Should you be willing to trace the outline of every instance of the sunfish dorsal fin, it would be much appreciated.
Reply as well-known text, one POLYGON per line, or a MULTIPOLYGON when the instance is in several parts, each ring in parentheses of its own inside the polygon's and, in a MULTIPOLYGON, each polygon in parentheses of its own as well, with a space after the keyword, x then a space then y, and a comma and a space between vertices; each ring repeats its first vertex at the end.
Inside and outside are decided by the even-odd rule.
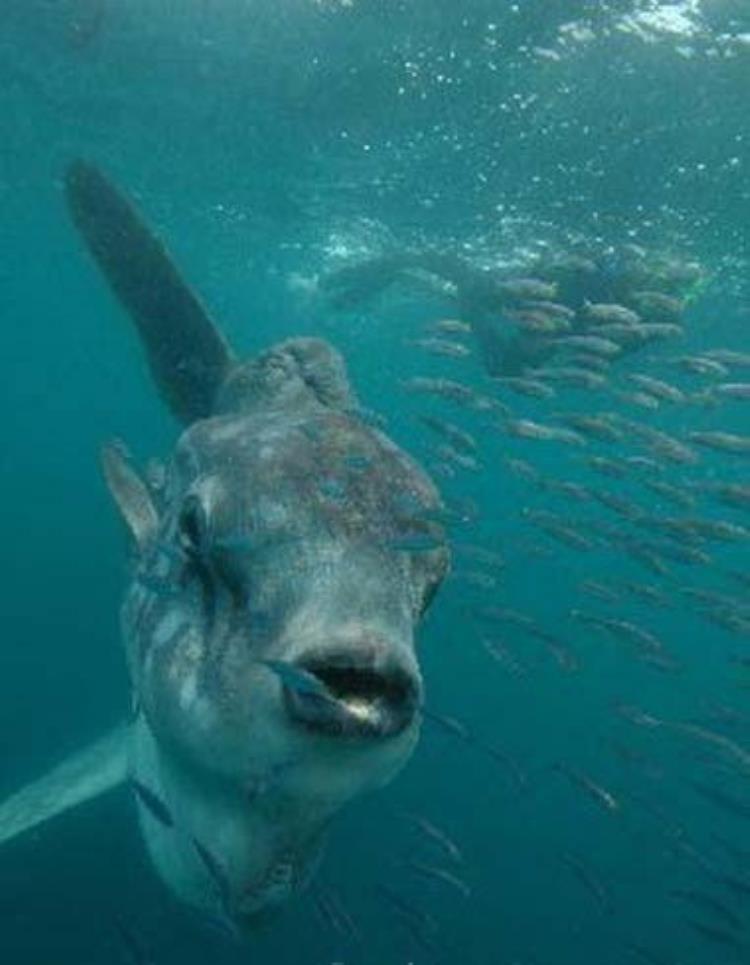
POLYGON ((132 318, 146 350, 153 377, 161 394, 176 417, 185 424, 210 415, 216 393, 234 363, 230 349, 197 297, 183 280, 163 245, 150 231, 131 202, 92 164, 78 160, 68 167, 65 182, 67 201, 74 222, 92 255, 117 298, 132 318))
POLYGON ((105 792, 124 782, 127 776, 129 725, 122 725, 102 739, 67 759, 42 778, 23 788, 0 805, 0 845, 60 814, 105 792))

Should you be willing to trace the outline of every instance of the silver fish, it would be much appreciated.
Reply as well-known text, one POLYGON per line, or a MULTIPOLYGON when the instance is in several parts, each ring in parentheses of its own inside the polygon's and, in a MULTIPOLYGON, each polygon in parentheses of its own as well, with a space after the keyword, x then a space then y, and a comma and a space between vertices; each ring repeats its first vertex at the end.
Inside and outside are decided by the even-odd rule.
POLYGON ((696 444, 717 451, 740 455, 750 455, 750 436, 745 436, 722 431, 695 431, 688 434, 688 438, 696 444))
POLYGON ((507 419, 505 423, 506 429, 510 435, 520 438, 559 442, 580 446, 586 445, 586 440, 580 433, 564 428, 546 425, 527 419, 507 419))

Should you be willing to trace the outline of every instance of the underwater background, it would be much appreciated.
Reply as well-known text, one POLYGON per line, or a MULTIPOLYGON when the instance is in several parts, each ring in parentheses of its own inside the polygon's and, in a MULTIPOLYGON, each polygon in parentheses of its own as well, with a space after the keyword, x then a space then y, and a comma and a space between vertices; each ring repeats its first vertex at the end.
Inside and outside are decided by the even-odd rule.
POLYGON ((580 2, 573 0, 181 0, 3 0, 0 28, 0 171, 2 335, 2 649, 0 657, 0 794, 7 795, 122 719, 130 707, 117 615, 127 576, 128 545, 99 475, 98 447, 112 436, 124 439, 139 462, 168 454, 179 430, 153 391, 136 337, 85 253, 64 209, 61 175, 72 158, 94 160, 131 194, 239 353, 249 355, 289 335, 320 334, 344 353, 362 404, 385 418, 388 433, 433 471, 449 504, 468 507, 455 531, 455 566, 419 633, 429 708, 460 723, 451 729, 426 719, 418 753, 389 789, 354 805, 336 822, 320 875, 357 927, 336 929, 304 895, 242 948, 204 930, 166 894, 148 865, 127 793, 110 794, 4 847, 0 859, 0 961, 20 965, 134 961, 112 923, 125 919, 154 963, 448 963, 720 965, 750 960, 750 540, 747 451, 695 447, 696 460, 660 460, 660 479, 683 496, 645 489, 637 472, 615 479, 596 474, 587 459, 649 456, 649 441, 628 419, 686 442, 692 431, 750 438, 750 401, 711 387, 750 382, 750 174, 750 6, 743 0, 580 2), (617 360, 617 391, 558 388, 554 401, 511 393, 488 377, 478 356, 436 357, 418 345, 425 327, 456 314, 455 304, 437 290, 394 289, 358 309, 337 311, 318 282, 334 271, 396 249, 457 253, 477 268, 531 275, 540 258, 575 249, 619 253, 627 244, 700 268, 686 296, 682 337, 617 360), (635 524, 599 500, 583 501, 554 481, 613 492, 656 519, 690 517, 726 524, 688 538, 695 559, 650 568, 628 551, 636 537, 598 542, 592 534, 635 524), (560 412, 613 413, 623 420, 617 441, 518 438, 497 415, 410 390, 410 379, 448 377, 508 406, 514 418, 552 424, 560 412), (441 461, 419 415, 447 418, 477 439, 479 468, 441 461), (622 387, 634 372, 670 380, 682 400, 642 410, 622 387), (738 354, 725 372, 674 364, 674 356, 719 360, 715 350, 738 354), (461 851, 457 861, 421 832, 416 816, 442 830, 461 851), (658 641, 659 660, 645 659, 632 639, 658 641), (399 894, 414 915, 399 914, 377 885, 399 894), (483 570, 477 546, 503 557, 483 570), (446 868, 451 880, 414 871, 446 868), (715 498, 733 485, 734 501, 715 498))

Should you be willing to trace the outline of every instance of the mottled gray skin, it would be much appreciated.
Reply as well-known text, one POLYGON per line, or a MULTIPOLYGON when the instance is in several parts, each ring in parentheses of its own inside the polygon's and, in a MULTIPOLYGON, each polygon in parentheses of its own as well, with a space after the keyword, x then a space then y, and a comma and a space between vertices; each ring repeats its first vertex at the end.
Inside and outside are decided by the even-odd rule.
MULTIPOLYGON (((194 907, 242 922, 286 898, 310 876, 328 820, 352 797, 388 782, 409 757, 417 738, 423 687, 414 648, 414 629, 449 565, 444 543, 428 541, 425 552, 414 553, 414 534, 442 538, 437 523, 426 518, 439 505, 437 491, 412 460, 361 419, 339 355, 323 341, 302 338, 278 345, 253 361, 241 363, 134 205, 95 165, 79 160, 69 166, 64 184, 68 210, 87 249, 137 330, 160 395, 185 428, 162 485, 146 487, 116 445, 104 449, 103 466, 108 485, 135 541, 137 556, 122 619, 136 718, 125 738, 97 745, 80 759, 89 769, 72 797, 78 801, 128 772, 135 783, 141 826, 155 866, 171 890, 194 907), (103 782, 101 758, 122 746, 129 763, 108 762, 103 782)), ((51 811, 46 805, 59 782, 48 780, 22 793, 7 806, 7 829, 28 828, 51 811)))
POLYGON ((447 570, 445 548, 410 553, 394 543, 406 533, 438 530, 423 515, 439 506, 438 492, 417 465, 384 435, 359 418, 340 358, 326 343, 307 338, 278 345, 253 362, 235 366, 217 394, 213 414, 190 425, 180 438, 155 505, 156 524, 143 523, 133 577, 123 609, 122 623, 137 715, 131 759, 132 774, 164 801, 176 825, 167 829, 141 803, 140 818, 149 851, 162 878, 179 897, 196 907, 242 919, 286 898, 309 877, 328 821, 350 798, 387 783, 409 758, 418 736, 421 681, 414 640, 415 627, 447 570), (261 660, 276 659, 295 664, 311 659, 360 667, 407 681, 415 710, 394 722, 383 702, 342 698, 340 731, 310 728, 290 710, 294 698, 261 660), (196 840, 213 857, 221 874, 211 874, 195 845, 196 840))

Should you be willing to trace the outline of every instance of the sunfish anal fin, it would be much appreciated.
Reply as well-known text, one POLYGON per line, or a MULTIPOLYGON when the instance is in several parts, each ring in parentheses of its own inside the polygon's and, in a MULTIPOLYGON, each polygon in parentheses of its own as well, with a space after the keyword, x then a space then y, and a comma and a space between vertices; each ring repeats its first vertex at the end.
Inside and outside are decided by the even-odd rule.
POLYGON ((126 780, 128 768, 129 725, 122 725, 94 744, 68 758, 40 779, 24 787, 0 805, 0 845, 35 827, 117 786, 126 780))

